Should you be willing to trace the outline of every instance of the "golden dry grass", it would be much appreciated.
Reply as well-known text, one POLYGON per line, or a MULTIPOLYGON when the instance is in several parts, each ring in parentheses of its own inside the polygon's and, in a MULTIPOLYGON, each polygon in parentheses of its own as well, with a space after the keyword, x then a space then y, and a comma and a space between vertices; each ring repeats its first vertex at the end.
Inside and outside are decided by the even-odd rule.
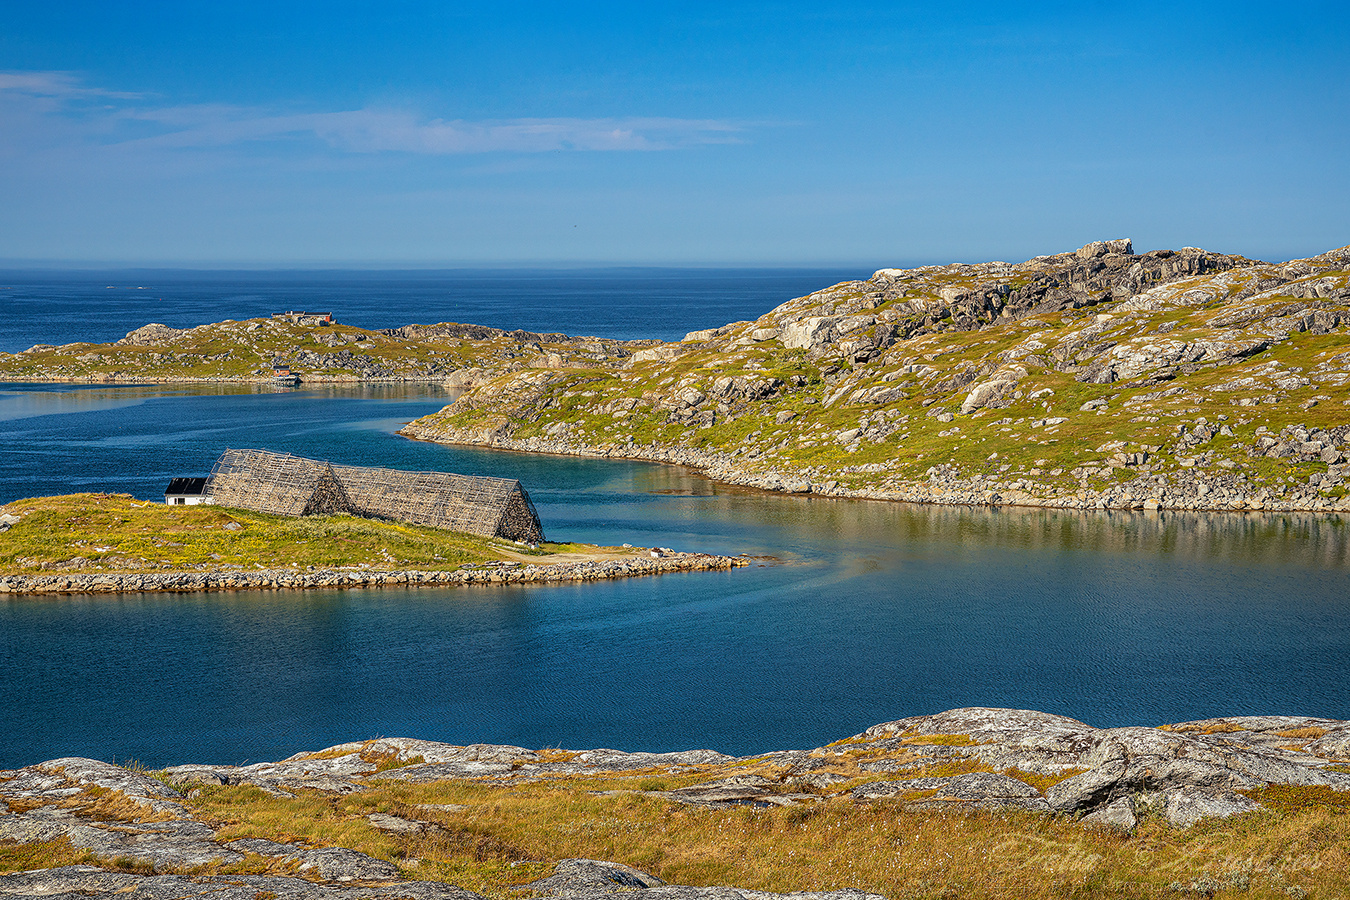
POLYGON ((1195 723, 1175 725, 1166 725, 1160 726, 1159 730, 1175 732, 1181 734, 1202 734, 1206 735, 1231 733, 1243 731, 1242 726, 1229 722, 1217 722, 1213 723, 1195 723))
POLYGON ((340 797, 307 792, 294 799, 275 798, 248 787, 205 787, 194 799, 200 813, 221 826, 222 839, 247 836, 348 846, 397 863, 408 877, 443 880, 504 900, 515 886, 549 873, 558 858, 585 857, 628 863, 674 883, 788 891, 858 887, 890 897, 1155 897, 1161 895, 1271 897, 1343 895, 1350 883, 1350 793, 1288 786, 1254 794, 1270 809, 1182 829, 1146 815, 1134 837, 1083 826, 1071 820, 1032 813, 918 809, 893 800, 857 805, 842 797, 790 808, 709 809, 684 806, 633 790, 656 790, 650 775, 639 778, 567 779, 505 785, 461 782, 423 784, 383 781, 370 791, 340 797), (434 822, 427 832, 412 837, 376 831, 364 817, 374 811, 434 822), (461 811, 429 810, 423 804, 456 804, 461 811))
POLYGON ((1293 739, 1314 740, 1323 737, 1327 732, 1326 728, 1315 726, 1306 726, 1308 727, 1296 728, 1275 732, 1276 736, 1293 739))
POLYGON ((113 822, 148 823, 168 821, 176 817, 171 812, 163 810, 158 811, 149 805, 120 791, 88 786, 82 793, 63 801, 58 805, 72 810, 79 815, 98 821, 113 822))
POLYGON ((88 851, 74 848, 64 836, 54 841, 23 844, 8 840, 0 840, 0 872, 13 872, 68 865, 85 865, 97 863, 96 857, 88 851))
MULTIPOLYGON (((708 773, 667 777, 658 787, 651 775, 509 783, 377 781, 369 791, 342 796, 305 791, 295 798, 276 798, 250 786, 203 786, 193 791, 194 816, 217 827, 220 841, 253 836, 317 846, 347 846, 397 864, 407 877, 448 881, 498 900, 515 897, 514 887, 549 873, 559 858, 586 857, 628 863, 673 883, 740 887, 781 892, 857 887, 893 898, 1020 898, 1193 896, 1269 898, 1346 896, 1350 880, 1350 792, 1283 785, 1250 794, 1268 809, 1180 829, 1147 814, 1133 837, 1035 813, 920 809, 896 800, 857 805, 842 797, 786 808, 699 809, 637 792, 707 778, 708 773), (376 830, 365 817, 375 811, 430 823, 421 835, 392 835, 376 830)), ((99 860, 61 841, 23 846, 0 843, 0 872, 83 862, 129 871, 147 870, 134 860, 99 860)), ((251 856, 241 863, 196 868, 186 874, 294 873, 296 864, 251 856)))

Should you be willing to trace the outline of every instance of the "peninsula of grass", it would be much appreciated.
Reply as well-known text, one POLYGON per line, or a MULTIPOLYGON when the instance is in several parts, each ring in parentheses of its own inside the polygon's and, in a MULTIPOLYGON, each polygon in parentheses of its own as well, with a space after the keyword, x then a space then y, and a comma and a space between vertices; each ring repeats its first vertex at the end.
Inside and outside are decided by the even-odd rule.
POLYGON ((545 563, 576 556, 601 557, 610 553, 603 548, 569 544, 542 544, 534 550, 510 542, 428 527, 341 515, 294 518, 210 505, 174 506, 135 499, 126 494, 85 494, 17 500, 2 509, 19 520, 0 536, 0 572, 12 575, 59 573, 127 573, 277 569, 345 569, 448 571, 472 564, 530 561, 545 563))

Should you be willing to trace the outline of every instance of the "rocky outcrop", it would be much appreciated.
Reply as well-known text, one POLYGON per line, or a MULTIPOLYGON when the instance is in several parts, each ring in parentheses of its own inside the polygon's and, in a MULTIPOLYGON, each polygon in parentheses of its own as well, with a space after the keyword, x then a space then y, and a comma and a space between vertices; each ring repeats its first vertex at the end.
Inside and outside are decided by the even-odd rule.
MULTIPOLYGON (((106 870, 93 866, 70 866, 0 875, 0 895, 19 897, 103 898, 134 897, 143 900, 184 900, 199 897, 215 900, 258 900, 261 896, 281 900, 380 900, 485 900, 481 895, 445 883, 420 881, 370 882, 354 885, 319 883, 297 877, 245 875, 199 876, 168 874, 146 876, 106 870)), ((854 889, 783 894, 726 887, 704 887, 668 885, 653 876, 622 864, 583 859, 559 861, 552 876, 520 887, 521 895, 562 900, 607 900, 612 897, 633 900, 884 900, 881 896, 854 889)))
POLYGON ((1191 248, 1135 254, 1131 242, 1120 238, 1017 264, 999 262, 878 270, 869 280, 845 282, 783 304, 757 319, 689 333, 682 342, 649 347, 616 364, 577 371, 529 368, 483 381, 447 409, 409 424, 402 433, 420 439, 542 452, 652 460, 699 467, 716 480, 779 491, 944 504, 1021 505, 1079 508, 1350 511, 1350 448, 1344 436, 1350 359, 1337 337, 1350 322, 1350 250, 1275 265, 1191 248), (1273 453, 1294 470, 1276 473, 1249 460, 1273 453))
POLYGON ((483 900, 481 895, 439 882, 402 881, 391 884, 334 885, 317 883, 297 877, 247 875, 195 876, 174 874, 142 875, 107 870, 94 866, 81 865, 6 874, 0 874, 0 894, 13 897, 70 898, 114 898, 133 897, 139 900, 182 900, 199 897, 214 900, 258 900, 261 896, 278 900, 364 900, 369 897, 396 900, 483 900))
POLYGON ((1036 712, 971 708, 876 725, 858 737, 860 746, 893 747, 923 744, 925 736, 958 736, 969 740, 969 745, 943 748, 937 755, 977 760, 991 768, 1066 777, 1044 790, 1043 802, 1049 810, 1103 820, 1124 819, 1123 809, 1155 808, 1172 823, 1187 825, 1205 816, 1228 815, 1258 808, 1255 802, 1238 791, 1254 791, 1271 784, 1316 785, 1350 791, 1350 773, 1338 770, 1338 755, 1319 752, 1329 747, 1339 751, 1350 732, 1350 723, 1337 720, 1282 716, 1217 719, 1152 728, 1136 727, 1098 729, 1069 718, 1036 712), (1312 740, 1331 740, 1314 750, 1312 740))
POLYGON ((790 900, 885 900, 881 896, 856 889, 797 892, 782 894, 725 887, 700 887, 669 885, 651 875, 626 865, 587 859, 560 860, 552 875, 522 886, 521 890, 549 900, 601 900, 605 898, 625 898, 629 900, 790 900))
POLYGON ((183 335, 188 333, 189 329, 177 329, 158 323, 150 323, 128 333, 125 337, 115 343, 121 346, 149 346, 172 343, 183 335))
POLYGON ((630 558, 539 565, 507 562, 479 564, 448 571, 383 571, 363 569, 307 570, 292 569, 179 572, 0 575, 0 594, 43 593, 84 594, 158 592, 187 592, 233 590, 496 585, 589 581, 716 569, 728 569, 749 564, 745 558, 652 550, 649 558, 630 558))
MULTIPOLYGON (((351 849, 279 841, 263 836, 225 837, 193 814, 193 791, 202 784, 250 786, 283 798, 310 790, 337 795, 373 790, 388 780, 422 783, 451 780, 503 785, 574 778, 634 779, 628 792, 705 808, 795 806, 836 798, 859 804, 893 803, 917 809, 980 810, 1075 817, 1086 826, 1132 831, 1141 816, 1154 816, 1181 828, 1204 818, 1258 811, 1262 788, 1287 784, 1350 792, 1350 722, 1298 716, 1231 717, 1153 727, 1097 728, 1063 716, 1023 710, 967 708, 888 722, 824 747, 737 758, 706 750, 670 753, 540 750, 494 745, 457 746, 422 740, 391 738, 345 744, 275 762, 240 766, 180 765, 149 775, 89 759, 64 758, 0 774, 0 840, 22 844, 65 841, 101 863, 0 875, 0 894, 23 896, 134 894, 149 897, 233 896, 239 888, 282 896, 471 898, 477 896, 445 884, 403 880, 398 865, 351 849), (201 875, 213 867, 259 863, 278 865, 285 875, 201 875), (667 791, 649 787, 656 774, 694 782, 667 791)), ((650 900, 768 900, 780 896, 736 889, 668 885, 650 874, 615 862, 575 859, 559 861, 551 875, 520 887, 524 895, 575 900, 639 893, 650 900)), ((394 842, 432 840, 463 806, 430 805, 365 816, 394 842)), ((870 900, 871 895, 848 890, 790 895, 815 900, 870 900)))

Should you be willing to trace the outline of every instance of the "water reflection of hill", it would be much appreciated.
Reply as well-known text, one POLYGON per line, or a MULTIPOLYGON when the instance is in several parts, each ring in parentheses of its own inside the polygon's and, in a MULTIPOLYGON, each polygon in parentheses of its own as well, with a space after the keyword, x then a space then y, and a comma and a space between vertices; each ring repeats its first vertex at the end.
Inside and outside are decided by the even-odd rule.
POLYGON ((698 506, 712 517, 737 519, 748 515, 761 524, 832 535, 835 541, 852 542, 859 548, 913 544, 975 544, 1006 549, 1164 554, 1181 559, 1239 564, 1264 563, 1350 568, 1350 524, 1343 516, 1308 513, 1256 514, 1201 512, 1084 511, 1013 507, 930 506, 879 501, 855 501, 773 494, 718 485, 687 469, 656 465, 638 475, 636 488, 655 495, 699 497, 698 506))

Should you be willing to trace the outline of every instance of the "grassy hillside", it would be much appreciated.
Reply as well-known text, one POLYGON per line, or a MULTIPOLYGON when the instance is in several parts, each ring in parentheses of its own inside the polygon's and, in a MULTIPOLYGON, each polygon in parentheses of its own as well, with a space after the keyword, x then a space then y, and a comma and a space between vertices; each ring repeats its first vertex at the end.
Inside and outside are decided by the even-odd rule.
POLYGON ((781 892, 859 888, 891 898, 946 897, 1001 898, 1209 896, 1260 898, 1338 896, 1350 883, 1350 796, 1325 789, 1287 788, 1265 792, 1260 801, 1273 808, 1234 819, 1204 822, 1186 829, 1147 819, 1133 837, 1027 812, 944 812, 912 808, 900 801, 861 806, 840 798, 805 807, 716 809, 683 807, 635 792, 679 787, 678 779, 640 776, 618 779, 573 779, 509 786, 448 782, 419 785, 386 782, 376 789, 332 800, 317 795, 278 801, 250 788, 204 787, 195 804, 211 818, 231 822, 231 832, 340 843, 395 861, 412 877, 447 881, 496 899, 514 896, 509 886, 548 874, 553 859, 584 858, 621 861, 673 883, 738 887, 781 892), (376 832, 364 817, 373 811, 427 817, 425 804, 455 804, 463 811, 438 815, 443 832, 409 838, 376 832))
POLYGON ((1350 249, 1277 265, 1190 249, 1135 255, 1125 240, 1013 265, 1002 262, 878 271, 869 281, 846 282, 782 305, 754 321, 734 323, 640 350, 625 359, 551 369, 524 368, 480 385, 442 412, 415 422, 404 432, 418 438, 543 450, 666 459, 704 466, 717 478, 781 489, 833 494, 861 491, 928 499, 959 495, 989 502, 1045 499, 1101 505, 1232 507, 1292 504, 1313 509, 1345 506, 1350 405, 1350 249))

